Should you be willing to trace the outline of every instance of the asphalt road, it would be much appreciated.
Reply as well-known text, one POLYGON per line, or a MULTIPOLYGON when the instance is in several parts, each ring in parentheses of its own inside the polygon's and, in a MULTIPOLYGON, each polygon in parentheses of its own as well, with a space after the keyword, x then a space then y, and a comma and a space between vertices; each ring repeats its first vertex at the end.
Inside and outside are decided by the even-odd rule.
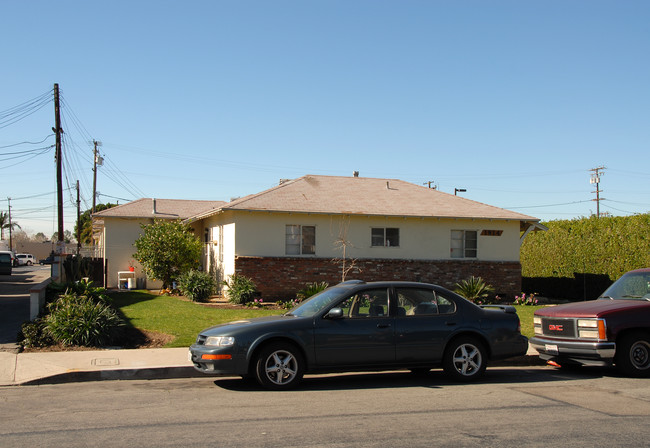
POLYGON ((22 266, 12 268, 12 276, 0 275, 0 344, 12 343, 16 342, 18 332, 22 323, 29 320, 29 312, 30 308, 29 297, 29 290, 36 285, 50 277, 50 266, 22 266))
POLYGON ((545 367, 488 369, 485 379, 476 384, 457 384, 449 382, 440 370, 421 377, 407 372, 372 373, 307 376, 300 390, 284 392, 260 391, 254 383, 232 378, 215 379, 210 377, 178 380, 111 381, 39 386, 0 388, 0 438, 3 448, 31 446, 102 447, 120 446, 159 447, 177 446, 244 447, 430 447, 434 446, 577 447, 647 446, 650 435, 650 390, 647 379, 620 378, 613 369, 595 369, 567 372, 545 367))

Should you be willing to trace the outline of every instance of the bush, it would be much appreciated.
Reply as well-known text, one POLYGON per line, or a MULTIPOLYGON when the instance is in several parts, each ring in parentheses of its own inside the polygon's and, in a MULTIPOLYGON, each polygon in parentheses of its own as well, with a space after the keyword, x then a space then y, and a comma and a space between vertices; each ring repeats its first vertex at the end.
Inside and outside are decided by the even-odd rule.
POLYGON ((252 300, 257 294, 257 288, 252 279, 238 274, 233 274, 229 280, 222 282, 228 288, 225 293, 229 301, 234 304, 244 304, 252 300))
POLYGON ((44 319, 38 318, 33 321, 23 323, 17 339, 21 346, 25 348, 46 347, 52 345, 54 341, 46 330, 46 323, 44 319))
POLYGON ((118 335, 121 328, 124 324, 114 309, 104 303, 95 301, 85 296, 67 293, 54 302, 48 305, 50 314, 45 318, 45 330, 52 338, 54 342, 69 346, 75 345, 92 347, 110 345, 118 335))
POLYGON ((494 291, 493 287, 485 283, 481 277, 472 276, 467 280, 463 280, 456 284, 455 292, 469 300, 477 304, 487 304, 491 301, 489 297, 494 291))
POLYGON ((178 280, 179 284, 179 288, 182 294, 191 300, 197 302, 202 302, 207 301, 214 291, 215 283, 211 275, 205 272, 190 270, 180 276, 178 280))

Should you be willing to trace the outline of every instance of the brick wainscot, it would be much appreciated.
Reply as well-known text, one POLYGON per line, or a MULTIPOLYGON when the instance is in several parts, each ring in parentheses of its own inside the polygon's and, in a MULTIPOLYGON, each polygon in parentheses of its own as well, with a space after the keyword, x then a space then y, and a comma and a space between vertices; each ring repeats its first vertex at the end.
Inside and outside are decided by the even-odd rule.
MULTIPOLYGON (((383 259, 363 259, 355 261, 359 270, 348 274, 346 279, 358 279, 366 281, 395 280, 424 282, 437 284, 451 290, 455 289, 455 284, 472 276, 480 277, 495 288, 495 292, 503 299, 512 300, 521 293, 521 264, 517 262, 508 262, 453 260, 405 260, 383 259)), ((283 300, 295 298, 295 294, 308 283, 326 282, 333 286, 341 281, 341 261, 321 258, 293 257, 239 257, 235 259, 235 273, 252 278, 265 301, 283 300)))

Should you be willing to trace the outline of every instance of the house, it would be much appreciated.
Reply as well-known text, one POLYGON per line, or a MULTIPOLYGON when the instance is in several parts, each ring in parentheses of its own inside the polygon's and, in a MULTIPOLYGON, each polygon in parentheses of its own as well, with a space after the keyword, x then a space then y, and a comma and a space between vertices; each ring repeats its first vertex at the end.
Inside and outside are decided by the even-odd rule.
POLYGON ((92 217, 93 221, 93 238, 98 249, 98 256, 104 259, 105 286, 111 288, 118 288, 118 273, 128 271, 130 267, 134 267, 134 278, 141 279, 138 286, 154 289, 162 286, 162 282, 149 279, 144 283, 145 276, 139 264, 132 257, 136 250, 134 243, 142 233, 141 225, 153 223, 155 219, 172 220, 185 220, 195 215, 217 209, 226 204, 222 201, 178 200, 144 198, 95 213, 92 217))
MULTIPOLYGON (((456 283, 473 275, 481 277, 503 297, 513 297, 521 292, 520 243, 529 231, 544 229, 535 218, 395 179, 307 175, 297 179, 284 181, 268 190, 218 205, 213 204, 198 212, 165 209, 169 215, 174 214, 190 225, 205 243, 204 269, 214 273, 219 281, 236 273, 252 278, 266 300, 291 298, 307 283, 318 282, 338 283, 343 277, 367 280, 393 279, 431 282, 453 289, 456 283)), ((118 238, 122 250, 134 251, 132 245, 138 234, 128 219, 141 224, 147 209, 116 221, 117 207, 93 215, 104 219, 104 241, 107 258, 118 256, 118 247, 110 240, 118 238)), ((119 255, 119 267, 126 267, 129 255, 119 255)), ((151 220, 151 200, 143 200, 148 206, 151 220)))

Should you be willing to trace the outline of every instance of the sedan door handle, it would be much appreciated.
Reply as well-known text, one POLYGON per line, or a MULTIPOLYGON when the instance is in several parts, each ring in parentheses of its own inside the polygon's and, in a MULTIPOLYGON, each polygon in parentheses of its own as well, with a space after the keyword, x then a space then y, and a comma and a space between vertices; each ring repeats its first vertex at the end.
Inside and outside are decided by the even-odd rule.
POLYGON ((377 324, 377 328, 388 328, 392 325, 390 324, 377 324))
POLYGON ((452 321, 450 321, 446 322, 446 325, 449 326, 453 326, 457 325, 457 323, 452 321))

